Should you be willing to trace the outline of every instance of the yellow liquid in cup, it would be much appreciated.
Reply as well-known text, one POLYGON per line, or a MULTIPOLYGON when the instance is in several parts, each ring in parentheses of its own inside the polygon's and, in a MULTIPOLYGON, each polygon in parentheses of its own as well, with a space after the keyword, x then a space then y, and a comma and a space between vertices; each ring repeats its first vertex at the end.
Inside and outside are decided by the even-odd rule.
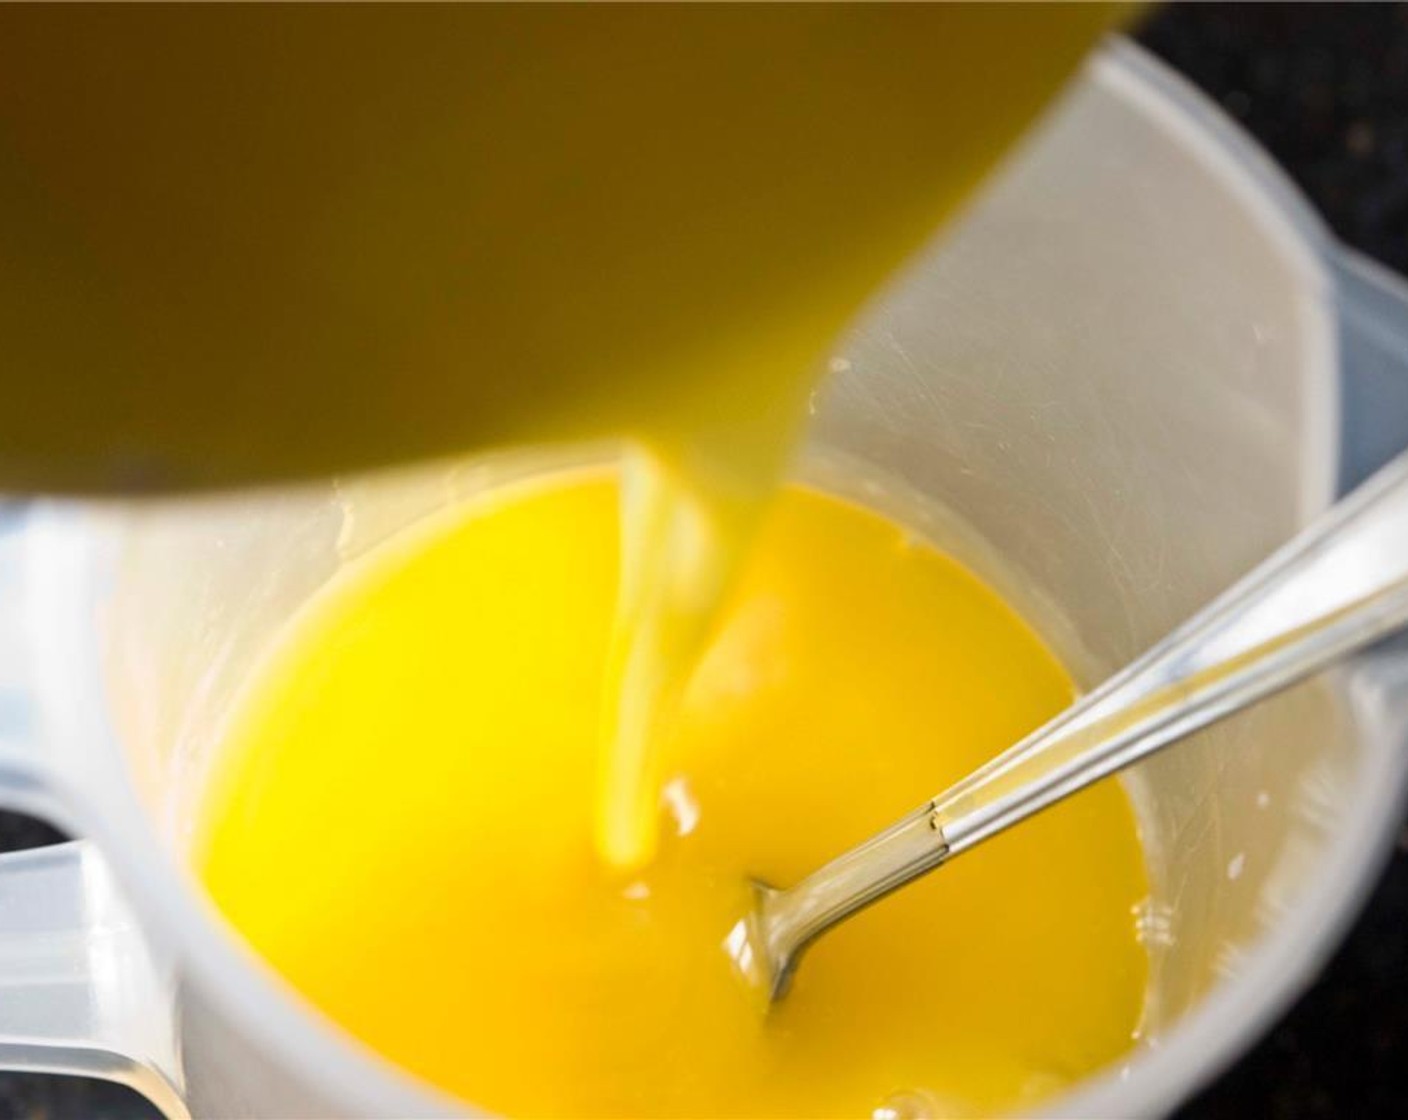
POLYGON ((1070 702, 1070 678, 1022 620, 970 572, 886 519, 815 491, 787 487, 774 503, 661 747, 658 852, 646 867, 626 876, 605 868, 594 851, 597 721, 610 644, 620 556, 617 479, 605 470, 552 476, 500 490, 403 533, 345 570, 298 615, 249 683, 209 786, 197 846, 200 872, 222 912, 297 990, 370 1047, 434 1084, 492 1111, 523 1116, 866 1116, 886 1105, 953 1116, 1024 1107, 1123 1053, 1139 1020, 1147 966, 1130 911, 1147 892, 1140 846, 1122 788, 1107 782, 986 845, 833 931, 809 953, 788 999, 764 1018, 733 972, 721 942, 748 902, 749 877, 788 884, 984 761, 1070 702))

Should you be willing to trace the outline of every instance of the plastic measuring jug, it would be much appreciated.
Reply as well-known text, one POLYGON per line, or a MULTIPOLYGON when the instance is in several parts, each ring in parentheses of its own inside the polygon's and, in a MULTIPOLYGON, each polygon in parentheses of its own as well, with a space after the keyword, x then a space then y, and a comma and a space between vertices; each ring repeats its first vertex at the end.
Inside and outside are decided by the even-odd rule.
MULTIPOLYGON (((1123 45, 1104 53, 966 218, 876 300, 834 357, 800 469, 812 480, 902 516, 979 571, 1033 620, 1088 686, 1152 642, 1274 548, 1331 498, 1337 479, 1341 400, 1355 478, 1408 438, 1408 304, 1401 284, 1341 250, 1271 164, 1197 94, 1138 51, 1123 45)), ((428 1116, 469 1110, 408 1079, 319 1017, 269 974, 215 917, 186 866, 185 841, 196 788, 234 690, 281 623, 349 558, 457 497, 527 468, 511 455, 269 492, 149 504, 13 503, 0 514, 0 801, 52 817, 84 839, 56 849, 0 857, 0 1065, 95 1075, 132 1083, 172 1116, 428 1116)), ((1144 764, 1130 775, 1154 887, 1137 920, 1153 959, 1145 1038, 1119 1067, 1102 1071, 1050 1106, 1057 1115, 1145 1115, 1165 1112, 1238 1053, 1310 977, 1371 882, 1396 826, 1408 759, 1408 653, 1392 644, 1144 764)))

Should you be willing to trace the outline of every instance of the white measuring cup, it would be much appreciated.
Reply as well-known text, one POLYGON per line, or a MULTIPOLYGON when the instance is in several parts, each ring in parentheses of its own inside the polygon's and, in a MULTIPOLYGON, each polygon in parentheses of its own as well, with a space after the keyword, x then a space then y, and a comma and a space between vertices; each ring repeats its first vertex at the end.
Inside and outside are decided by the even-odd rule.
MULTIPOLYGON (((905 519, 974 567, 1029 616, 1089 686, 1132 657, 1287 538, 1330 499, 1336 480, 1341 373, 1358 475, 1408 434, 1408 309, 1400 284, 1345 255, 1270 164, 1190 89, 1131 47, 1108 50, 957 230, 931 249, 866 313, 816 399, 807 476, 905 519)), ((147 505, 11 504, 0 516, 0 802, 51 817, 83 839, 58 848, 0 857, 0 1066, 87 1074, 131 1083, 172 1117, 432 1116, 473 1111, 406 1077, 318 1016, 247 953, 206 904, 186 865, 185 839, 200 781, 234 690, 283 621, 348 559, 420 517, 527 466, 503 457, 300 489, 147 505)), ((1220 726, 1129 775, 1150 864, 1153 895, 1135 916, 1154 964, 1143 1041, 1128 1057, 1049 1106, 1056 1115, 1161 1114, 1233 1058, 1308 980, 1371 883, 1397 822, 1408 757, 1408 654, 1390 646, 1220 726)))

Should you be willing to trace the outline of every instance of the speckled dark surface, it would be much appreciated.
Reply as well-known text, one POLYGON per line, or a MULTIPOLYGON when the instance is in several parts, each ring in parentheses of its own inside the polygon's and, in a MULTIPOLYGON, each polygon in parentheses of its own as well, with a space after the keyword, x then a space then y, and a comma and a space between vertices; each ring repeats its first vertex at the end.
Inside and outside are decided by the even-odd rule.
MULTIPOLYGON (((1287 169, 1345 241, 1400 271, 1408 272, 1408 5, 1209 5, 1166 7, 1145 23, 1139 38, 1202 87, 1262 142, 1287 169)), ((1181 1111, 1180 1120, 1266 1117, 1272 1120, 1311 1120, 1408 1114, 1408 850, 1407 833, 1367 908, 1321 979, 1257 1048, 1181 1111)), ((136 1120, 149 1116, 141 1101, 118 1087, 72 1080, 0 1073, 0 1120, 136 1120)), ((41 824, 0 812, 0 851, 50 842, 57 834, 41 824)))

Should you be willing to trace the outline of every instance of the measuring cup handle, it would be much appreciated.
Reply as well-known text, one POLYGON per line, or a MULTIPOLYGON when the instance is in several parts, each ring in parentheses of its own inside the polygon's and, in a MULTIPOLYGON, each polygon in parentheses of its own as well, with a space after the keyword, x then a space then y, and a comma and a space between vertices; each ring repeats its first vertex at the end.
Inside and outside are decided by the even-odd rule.
MULTIPOLYGON (((0 1070, 76 1075, 126 1084, 149 1099, 170 1120, 186 1120, 189 1114, 181 1098, 182 1081, 173 1010, 174 981, 169 969, 153 952, 102 854, 84 840, 0 856, 0 1070)), ((0 503, 0 805, 69 824, 62 784, 45 747, 43 724, 28 677, 30 665, 25 630, 24 506, 0 503)))
POLYGON ((179 1091, 181 1081, 172 1016, 162 1013, 155 994, 171 990, 171 979, 160 967, 100 854, 86 841, 0 855, 0 1069, 91 1077, 125 1084, 142 1094, 170 1120, 184 1120, 189 1116, 179 1091))

